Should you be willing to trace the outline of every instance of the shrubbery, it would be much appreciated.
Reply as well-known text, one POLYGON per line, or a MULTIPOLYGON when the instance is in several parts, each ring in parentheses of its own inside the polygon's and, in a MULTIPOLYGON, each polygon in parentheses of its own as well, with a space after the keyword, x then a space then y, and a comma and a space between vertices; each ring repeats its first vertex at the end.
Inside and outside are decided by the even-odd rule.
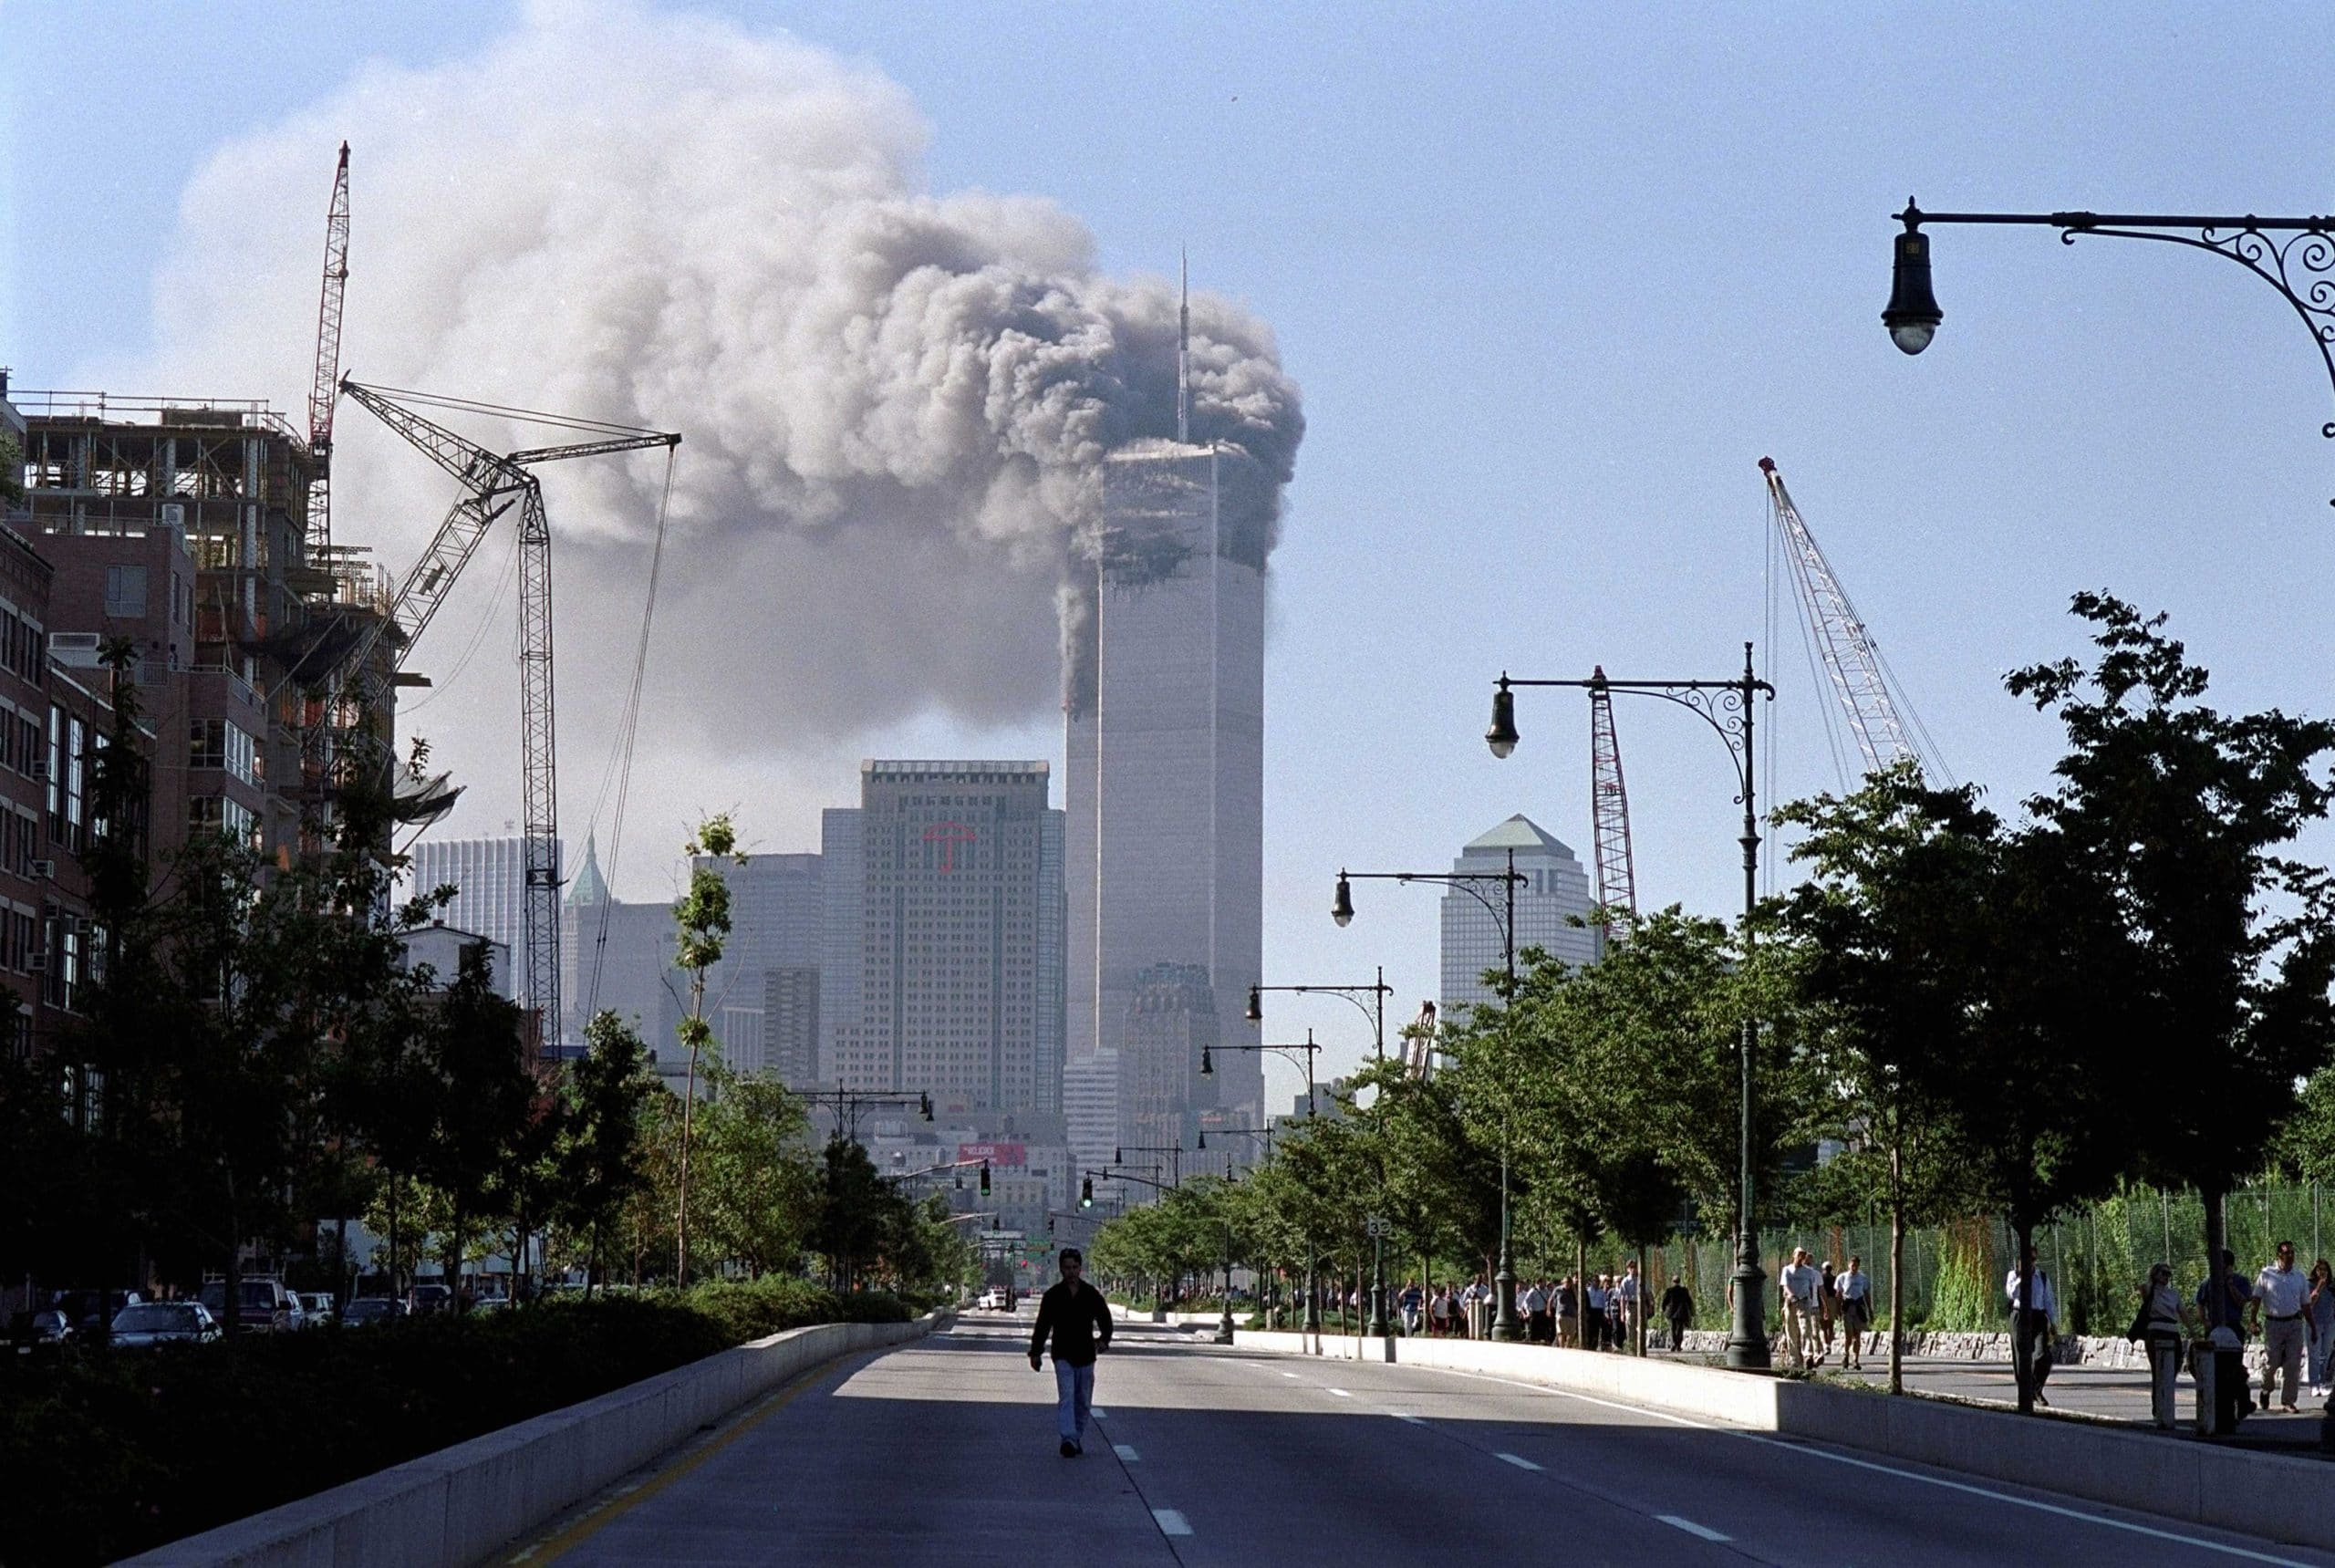
POLYGON ((0 1470, 14 1501, 0 1556, 9 1567, 105 1562, 274 1506, 683 1365, 746 1340, 818 1322, 906 1322, 908 1305, 886 1294, 839 1295, 797 1279, 705 1283, 691 1290, 551 1301, 523 1310, 402 1321, 386 1327, 241 1337, 234 1343, 0 1363, 0 1470))

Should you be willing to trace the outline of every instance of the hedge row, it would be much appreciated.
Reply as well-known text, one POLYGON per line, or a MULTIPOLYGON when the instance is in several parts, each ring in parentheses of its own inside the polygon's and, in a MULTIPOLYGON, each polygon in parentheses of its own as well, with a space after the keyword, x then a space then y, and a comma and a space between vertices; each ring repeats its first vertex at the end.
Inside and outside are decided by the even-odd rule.
POLYGON ((12 1568, 102 1563, 245 1516, 678 1366, 726 1347, 787 1328, 834 1321, 905 1322, 910 1309, 891 1295, 838 1295, 799 1280, 705 1283, 692 1290, 550 1301, 521 1310, 408 1320, 378 1328, 328 1329, 211 1345, 92 1353, 63 1358, 12 1358, 0 1376, 0 1489, 17 1501, 0 1536, 0 1561, 12 1568))

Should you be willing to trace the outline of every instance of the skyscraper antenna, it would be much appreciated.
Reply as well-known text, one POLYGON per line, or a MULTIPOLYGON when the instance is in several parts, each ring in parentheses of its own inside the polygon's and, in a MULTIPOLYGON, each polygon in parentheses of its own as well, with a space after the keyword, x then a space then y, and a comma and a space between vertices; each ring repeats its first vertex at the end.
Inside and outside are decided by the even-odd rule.
POLYGON ((1177 431, 1178 443, 1189 444, 1189 421, 1188 345, 1189 336, 1188 286, 1188 248, 1181 251, 1181 294, 1179 306, 1179 336, 1177 367, 1177 431))

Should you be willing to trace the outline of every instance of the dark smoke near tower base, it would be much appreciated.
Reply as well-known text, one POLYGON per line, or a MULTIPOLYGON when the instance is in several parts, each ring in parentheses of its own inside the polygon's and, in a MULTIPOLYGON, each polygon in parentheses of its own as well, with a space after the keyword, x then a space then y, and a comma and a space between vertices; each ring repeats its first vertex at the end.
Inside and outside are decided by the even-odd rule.
MULTIPOLYGON (((1074 616, 1096 530, 1104 455, 1177 431, 1178 296, 1172 281, 1101 276, 1084 225, 1043 198, 923 190, 924 123, 896 83, 797 41, 699 16, 616 5, 533 8, 518 30, 472 57, 419 71, 374 67, 296 120, 224 147, 193 179, 157 288, 157 361, 102 369, 121 384, 264 394, 294 407, 313 328, 317 211, 333 148, 349 140, 356 190, 345 361, 362 379, 682 431, 645 751, 749 753, 842 745, 887 724, 935 713, 977 726, 1021 722, 1053 707, 1058 618, 1074 616)), ((561 472, 552 495, 557 556, 562 735, 586 758, 622 689, 662 464, 636 459, 561 472)), ((1191 439, 1228 445, 1254 483, 1227 486, 1228 533, 1262 558, 1303 428, 1298 395, 1261 321, 1205 292, 1191 299, 1191 439)), ((349 429, 336 457, 336 534, 402 569, 451 499, 445 484, 375 432, 349 429)), ((420 716, 458 774, 495 802, 511 770, 492 684, 476 675, 420 716)), ((493 545, 413 662, 443 678, 471 625, 492 626, 493 545)), ((488 444, 524 444, 527 433, 478 422, 465 431, 488 444)), ((508 639, 493 633, 478 662, 501 667, 508 639)))

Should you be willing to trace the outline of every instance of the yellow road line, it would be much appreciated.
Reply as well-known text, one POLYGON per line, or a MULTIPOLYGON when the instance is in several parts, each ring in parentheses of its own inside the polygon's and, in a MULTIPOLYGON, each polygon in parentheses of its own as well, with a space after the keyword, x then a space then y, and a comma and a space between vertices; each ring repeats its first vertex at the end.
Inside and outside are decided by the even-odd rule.
POLYGON ((825 1377, 842 1359, 867 1352, 846 1352, 803 1372, 717 1436, 632 1490, 597 1505, 556 1534, 524 1549, 505 1560, 506 1563, 533 1565, 552 1563, 638 1504, 652 1497, 690 1472, 825 1377))

